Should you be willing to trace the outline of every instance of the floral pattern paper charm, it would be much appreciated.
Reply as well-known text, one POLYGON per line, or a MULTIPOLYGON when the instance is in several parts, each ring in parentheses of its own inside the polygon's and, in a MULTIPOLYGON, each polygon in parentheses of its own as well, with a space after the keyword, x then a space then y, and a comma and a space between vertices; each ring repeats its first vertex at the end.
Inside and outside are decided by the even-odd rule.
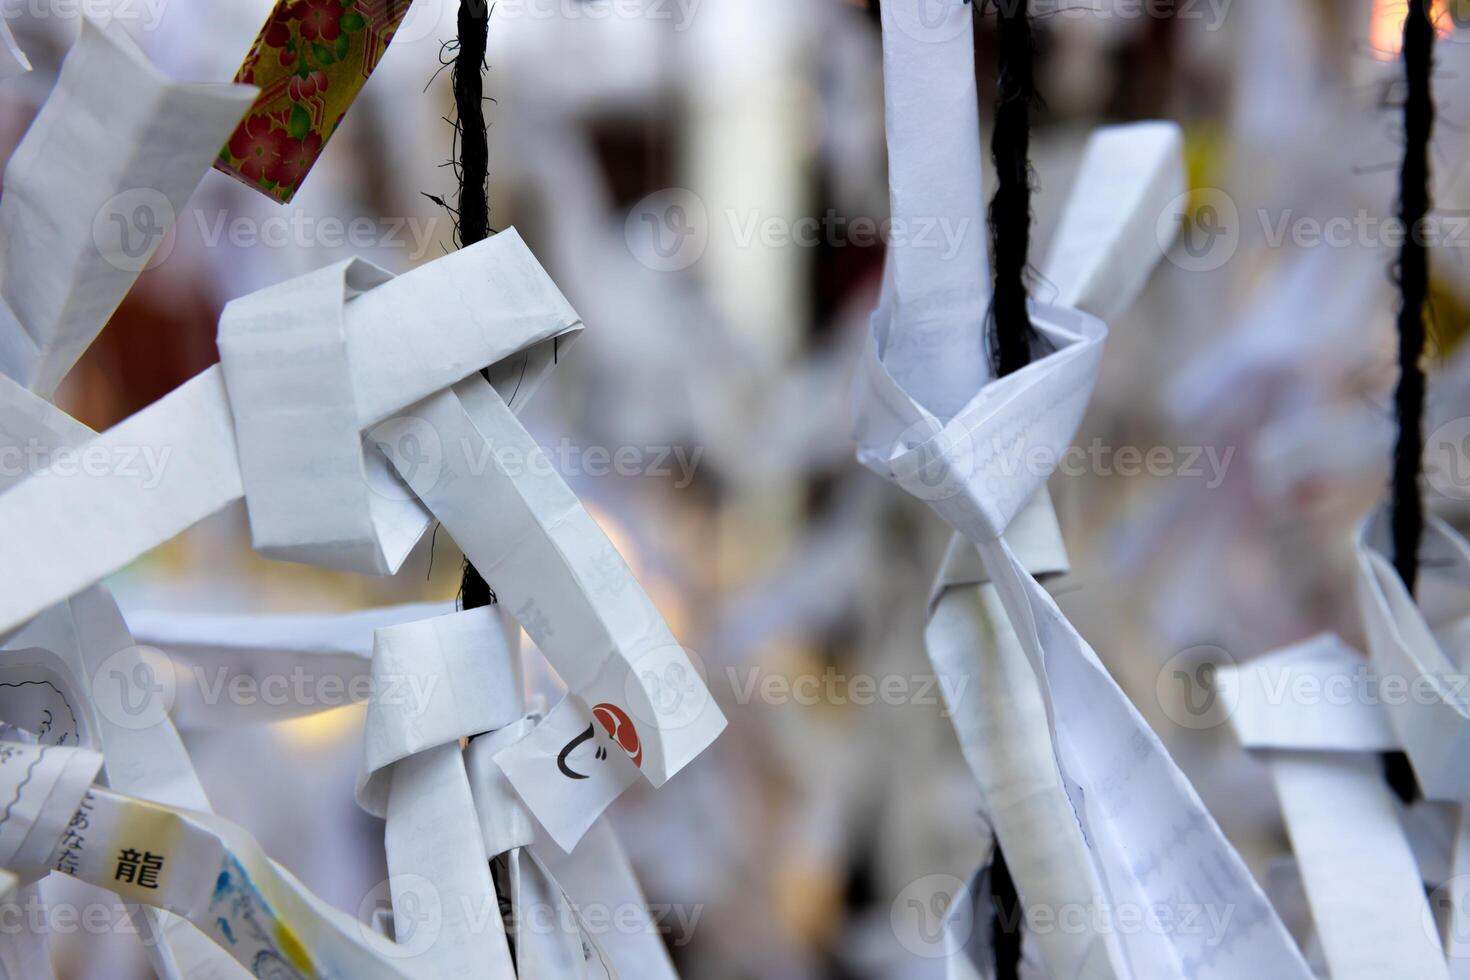
POLYGON ((412 0, 279 0, 236 76, 235 81, 258 86, 261 91, 253 107, 222 150, 215 167, 284 204, 292 199, 391 41, 412 0))

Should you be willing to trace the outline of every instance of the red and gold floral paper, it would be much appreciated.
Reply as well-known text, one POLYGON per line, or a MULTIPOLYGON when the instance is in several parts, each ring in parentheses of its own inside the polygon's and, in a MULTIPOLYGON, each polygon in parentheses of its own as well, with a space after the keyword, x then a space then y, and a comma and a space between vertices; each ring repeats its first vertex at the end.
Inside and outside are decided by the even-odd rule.
POLYGON ((237 82, 257 85, 262 92, 221 153, 215 167, 283 203, 291 200, 383 54, 410 5, 410 0, 279 0, 236 77, 237 82))

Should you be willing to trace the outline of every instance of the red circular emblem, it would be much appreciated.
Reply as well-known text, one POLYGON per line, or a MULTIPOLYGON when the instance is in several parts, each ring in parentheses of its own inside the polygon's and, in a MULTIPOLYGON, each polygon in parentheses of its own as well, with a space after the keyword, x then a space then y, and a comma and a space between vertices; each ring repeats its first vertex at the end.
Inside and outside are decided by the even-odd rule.
POLYGON ((609 734, 628 755, 636 766, 641 767, 643 752, 639 736, 631 719, 621 708, 609 703, 601 703, 592 708, 594 716, 609 734))

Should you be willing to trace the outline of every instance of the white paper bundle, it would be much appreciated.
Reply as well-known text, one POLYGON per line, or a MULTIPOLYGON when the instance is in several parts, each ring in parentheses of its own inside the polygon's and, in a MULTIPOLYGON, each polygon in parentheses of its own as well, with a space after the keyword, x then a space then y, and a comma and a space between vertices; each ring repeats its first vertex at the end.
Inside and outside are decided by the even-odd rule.
MULTIPOLYGON (((48 467, 0 496, 0 531, 18 554, 47 554, 48 562, 0 570, 0 634, 151 550, 246 494, 235 428, 223 372, 217 367, 207 370, 151 406, 78 447, 83 458, 133 463, 90 469, 48 467), (156 470, 136 464, 143 453, 162 463, 156 470)), ((382 440, 394 435, 374 427, 396 411, 487 366, 545 344, 548 349, 582 328, 581 323, 512 229, 475 246, 456 252, 358 296, 345 305, 346 355, 352 371, 353 404, 360 429, 382 440)), ((386 472, 374 485, 380 493, 405 495, 400 485, 386 472)))
MULTIPOLYGON (((983 349, 983 332, 974 326, 954 331, 942 353, 912 356, 913 336, 930 336, 935 320, 970 326, 983 322, 983 297, 971 285, 985 270, 945 264, 939 257, 897 242, 891 250, 868 353, 857 377, 856 431, 860 461, 923 500, 975 547, 994 597, 968 609, 937 610, 928 639, 939 672, 971 671, 982 686, 998 679, 986 701, 1010 703, 997 718, 1016 727, 987 734, 971 720, 959 726, 965 750, 992 803, 1002 847, 1017 846, 1016 881, 1025 909, 1168 910, 1178 917, 1170 927, 1037 930, 1043 962, 1051 976, 1173 977, 1194 975, 1308 977, 1309 970, 1260 889, 1159 741, 1027 567, 1050 572, 1062 557, 1049 513, 1027 518, 1026 537, 1012 544, 1007 532, 1042 490, 1080 420, 1100 362, 1106 327, 1085 309, 1117 312, 1145 277, 1158 251, 1151 227, 1163 204, 1180 192, 1177 132, 1147 127, 1110 136, 1116 145, 1089 155, 1060 233, 1056 269, 1064 278, 1060 298, 1076 307, 1033 305, 1033 321, 1054 352, 1002 379, 975 378, 951 415, 936 413, 924 362, 983 349), (929 269, 928 289, 917 297, 899 288, 899 270, 918 264, 929 269), (1039 825, 1049 834, 1045 849, 1024 843, 1039 825), (1026 744, 993 756, 1003 736, 1026 744), (1027 665, 995 669, 1007 651, 1027 665), (982 660, 962 648, 966 644, 989 643, 982 660)), ((904 117, 925 118, 934 132, 966 121, 924 111, 923 90, 964 89, 974 69, 956 57, 946 79, 924 77, 935 60, 936 37, 917 39, 904 28, 914 4, 884 4, 885 79, 890 143, 904 117)), ((909 153, 889 153, 894 220, 918 218, 912 177, 900 171, 909 153)), ((938 155, 927 162, 928 187, 978 186, 981 173, 938 155)), ((955 2, 949 15, 968 24, 969 8, 955 2)))

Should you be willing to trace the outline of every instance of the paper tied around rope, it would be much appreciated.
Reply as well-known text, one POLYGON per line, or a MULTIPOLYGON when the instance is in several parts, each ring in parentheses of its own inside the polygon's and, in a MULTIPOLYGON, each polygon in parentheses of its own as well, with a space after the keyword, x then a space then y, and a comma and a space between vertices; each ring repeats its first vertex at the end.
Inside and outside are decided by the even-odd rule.
POLYGON ((356 786, 357 801, 368 812, 382 817, 386 812, 391 766, 413 754, 516 724, 525 712, 519 656, 519 628, 500 606, 491 606, 376 630, 374 634, 373 695, 369 701, 364 744, 363 769, 356 786))
MULTIPOLYGON (((208 369, 132 417, 78 445, 80 453, 116 453, 150 447, 169 452, 168 463, 151 479, 146 468, 116 469, 83 478, 44 468, 0 495, 0 535, 18 554, 47 554, 47 562, 0 567, 0 632, 6 631, 90 585, 244 496, 235 431, 221 368, 208 369)), ((557 356, 583 328, 580 319, 515 231, 509 228, 493 238, 422 265, 356 298, 343 307, 359 430, 366 430, 468 377, 490 366, 492 377, 507 376, 517 407, 523 406, 557 356)))
MULTIPOLYGON (((1388 717, 1410 760, 1427 800, 1470 802, 1470 768, 1463 763, 1470 751, 1470 705, 1465 696, 1466 659, 1470 650, 1446 650, 1404 586, 1387 555, 1391 553, 1386 512, 1381 511, 1367 518, 1359 531, 1357 591, 1359 609, 1373 665, 1381 678, 1402 678, 1413 696, 1384 698, 1388 717)), ((1462 591, 1470 588, 1470 544, 1443 520, 1428 517, 1418 552, 1426 576, 1440 579, 1462 591)))
POLYGON ((345 308, 356 297, 393 279, 392 274, 353 258, 228 303, 221 315, 218 342, 236 435, 242 477, 254 546, 263 556, 382 576, 397 568, 428 526, 429 518, 412 493, 403 488, 379 450, 364 447, 348 354, 345 308))
MULTIPOLYGON (((495 385, 476 375, 411 407, 411 413, 431 424, 445 441, 467 449, 446 456, 444 475, 421 499, 489 583, 572 692, 590 707, 604 703, 619 707, 636 726, 643 753, 642 774, 658 787, 701 753, 724 728, 725 720, 688 652, 683 650, 615 547, 553 467, 508 465, 503 451, 531 460, 540 450, 495 385), (488 465, 470 466, 470 457, 486 458, 488 465)), ((514 400, 516 377, 506 379, 514 400)))
POLYGON ((1099 367, 1107 329, 1101 320, 1079 311, 1032 304, 1035 327, 1055 348, 1054 352, 1005 377, 985 384, 954 419, 942 424, 894 380, 882 361, 887 332, 877 322, 856 381, 856 433, 860 462, 922 500, 957 531, 973 542, 997 539, 1040 490, 1059 463, 1082 418, 1099 367))

